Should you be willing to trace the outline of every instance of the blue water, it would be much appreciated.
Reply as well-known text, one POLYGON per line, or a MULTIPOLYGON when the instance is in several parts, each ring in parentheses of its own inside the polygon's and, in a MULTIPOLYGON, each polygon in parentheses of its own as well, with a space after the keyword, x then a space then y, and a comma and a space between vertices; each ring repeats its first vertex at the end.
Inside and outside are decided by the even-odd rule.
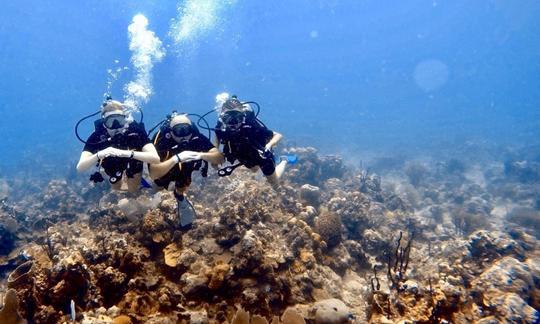
MULTIPOLYGON (((127 28, 135 14, 141 13, 149 19, 149 27, 163 42, 168 55, 152 69, 153 97, 143 106, 147 128, 173 109, 203 114, 213 107, 215 94, 225 91, 238 94, 242 100, 257 100, 263 108, 261 117, 269 127, 282 133, 294 144, 315 146, 324 152, 344 154, 348 158, 361 158, 372 153, 391 154, 396 152, 434 154, 439 150, 451 150, 469 142, 506 146, 540 143, 540 1, 526 0, 516 3, 508 1, 366 1, 354 0, 332 1, 297 0, 289 1, 256 1, 238 0, 222 9, 215 25, 195 39, 176 46, 167 34, 181 1, 58 0, 54 1, 7 0, 2 2, 0 13, 0 153, 0 173, 16 170, 53 167, 55 172, 64 172, 78 160, 82 145, 74 136, 73 127, 78 119, 98 109, 107 85, 107 70, 118 65, 130 67, 127 28), (422 62, 434 68, 421 72, 422 62)), ((123 98, 122 86, 134 77, 131 68, 113 84, 113 97, 123 98)), ((84 137, 91 132, 92 122, 81 128, 84 137)))

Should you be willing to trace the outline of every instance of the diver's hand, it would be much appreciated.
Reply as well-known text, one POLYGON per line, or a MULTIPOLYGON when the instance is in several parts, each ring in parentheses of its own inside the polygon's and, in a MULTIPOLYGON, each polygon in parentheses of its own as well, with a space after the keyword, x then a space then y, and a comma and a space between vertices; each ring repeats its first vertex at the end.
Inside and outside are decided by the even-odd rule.
POLYGON ((199 152, 189 151, 187 152, 190 152, 190 158, 193 160, 201 160, 203 155, 203 154, 199 152))
POLYGON ((97 156, 98 160, 101 160, 108 157, 115 156, 115 151, 116 149, 112 147, 109 147, 107 148, 97 152, 97 156))
POLYGON ((133 151, 128 150, 124 150, 113 148, 115 150, 114 153, 116 157, 125 158, 130 158, 132 157, 132 153, 133 151))
POLYGON ((177 159, 177 163, 182 162, 189 162, 193 160, 192 155, 194 152, 190 151, 184 151, 175 155, 176 159, 177 159))
POLYGON ((267 152, 272 151, 273 147, 273 144, 271 143, 267 143, 265 146, 265 152, 267 152))
MULTIPOLYGON (((116 157, 129 157, 131 154, 131 152, 129 151, 119 149, 112 147, 105 149, 109 155, 109 156, 116 157)), ((100 155, 101 157, 101 154, 100 155)))

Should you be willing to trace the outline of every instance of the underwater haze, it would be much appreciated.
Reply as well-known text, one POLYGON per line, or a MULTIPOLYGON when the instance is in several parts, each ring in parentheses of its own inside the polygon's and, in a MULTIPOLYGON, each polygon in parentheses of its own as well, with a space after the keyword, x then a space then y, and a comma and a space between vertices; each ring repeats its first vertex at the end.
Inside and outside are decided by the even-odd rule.
MULTIPOLYGON (((367 155, 398 151, 402 154, 432 154, 471 142, 509 145, 538 144, 540 125, 540 61, 540 2, 528 0, 517 3, 499 0, 474 2, 466 1, 250 1, 193 1, 195 9, 207 15, 194 16, 183 36, 174 35, 174 23, 179 17, 178 7, 186 4, 181 1, 4 1, 0 15, 0 98, 2 151, 1 170, 55 166, 51 170, 60 171, 75 163, 82 147, 74 135, 73 128, 78 119, 97 110, 107 89, 108 70, 125 69, 111 87, 112 98, 124 98, 123 86, 135 78, 136 70, 130 62, 128 27, 135 15, 142 14, 149 20, 148 28, 161 40, 165 55, 150 71, 152 94, 142 105, 147 129, 173 110, 203 113, 213 108, 215 95, 224 91, 236 94, 243 100, 255 100, 262 105, 261 118, 273 129, 282 132, 292 144, 315 146, 328 153, 344 153, 348 159, 364 159, 367 155)), ((81 137, 87 137, 93 126, 90 120, 81 126, 81 137)))
POLYGON ((540 0, 394 0, 2 0, 0 10, 0 323, 165 324, 196 324, 540 323, 540 0), (217 166, 223 157, 179 115, 163 119, 174 111, 204 115, 222 140, 218 148, 228 161, 217 166), (137 123, 128 123, 108 97, 121 101, 135 119, 142 117, 147 131, 163 122, 152 138, 157 154, 137 123), (218 104, 236 94, 242 103, 261 108, 258 123, 233 100, 218 104), (216 126, 218 107, 229 107, 216 126), (98 115, 105 100, 108 118, 98 115))

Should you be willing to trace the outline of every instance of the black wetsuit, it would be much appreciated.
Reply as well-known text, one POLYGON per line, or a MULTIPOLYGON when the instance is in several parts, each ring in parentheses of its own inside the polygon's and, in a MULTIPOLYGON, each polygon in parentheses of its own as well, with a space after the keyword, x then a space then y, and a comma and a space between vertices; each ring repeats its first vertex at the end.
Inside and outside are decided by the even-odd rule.
MULTIPOLYGON (((87 140, 83 150, 94 154, 108 147, 113 147, 119 149, 126 150, 141 151, 146 144, 150 143, 143 123, 131 122, 125 131, 112 137, 108 133, 102 123, 98 121, 95 126, 95 131, 91 134, 87 140)), ((111 157, 106 157, 101 162, 101 166, 110 177, 115 177, 117 182, 122 176, 123 171, 126 171, 126 175, 131 179, 135 174, 143 172, 143 162, 131 158, 111 157)))
MULTIPOLYGON (((196 131, 193 134, 190 140, 179 144, 175 141, 169 133, 167 128, 156 133, 152 141, 156 148, 162 162, 172 157, 176 154, 186 151, 207 152, 214 147, 208 138, 196 131)), ((170 182, 174 181, 176 188, 188 187, 191 183, 192 178, 191 176, 193 171, 203 168, 202 173, 205 177, 208 166, 207 162, 200 160, 196 161, 186 162, 182 162, 182 168, 176 165, 166 174, 162 177, 153 181, 160 187, 168 188, 170 182)))
POLYGON ((220 144, 223 144, 223 152, 228 162, 233 163, 237 160, 248 168, 252 168, 256 166, 260 167, 264 175, 269 176, 275 172, 275 163, 273 154, 269 151, 265 152, 265 145, 273 138, 273 132, 253 117, 243 123, 238 131, 231 131, 226 129, 220 121, 216 126, 216 135, 219 140, 220 144))

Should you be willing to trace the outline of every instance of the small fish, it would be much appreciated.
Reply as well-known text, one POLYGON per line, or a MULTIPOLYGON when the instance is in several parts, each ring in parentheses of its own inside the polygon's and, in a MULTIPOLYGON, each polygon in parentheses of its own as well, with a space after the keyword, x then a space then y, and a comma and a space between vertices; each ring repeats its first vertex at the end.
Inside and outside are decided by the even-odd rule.
POLYGON ((75 304, 74 300, 71 300, 70 305, 70 315, 71 321, 75 321, 76 319, 76 315, 75 304))

